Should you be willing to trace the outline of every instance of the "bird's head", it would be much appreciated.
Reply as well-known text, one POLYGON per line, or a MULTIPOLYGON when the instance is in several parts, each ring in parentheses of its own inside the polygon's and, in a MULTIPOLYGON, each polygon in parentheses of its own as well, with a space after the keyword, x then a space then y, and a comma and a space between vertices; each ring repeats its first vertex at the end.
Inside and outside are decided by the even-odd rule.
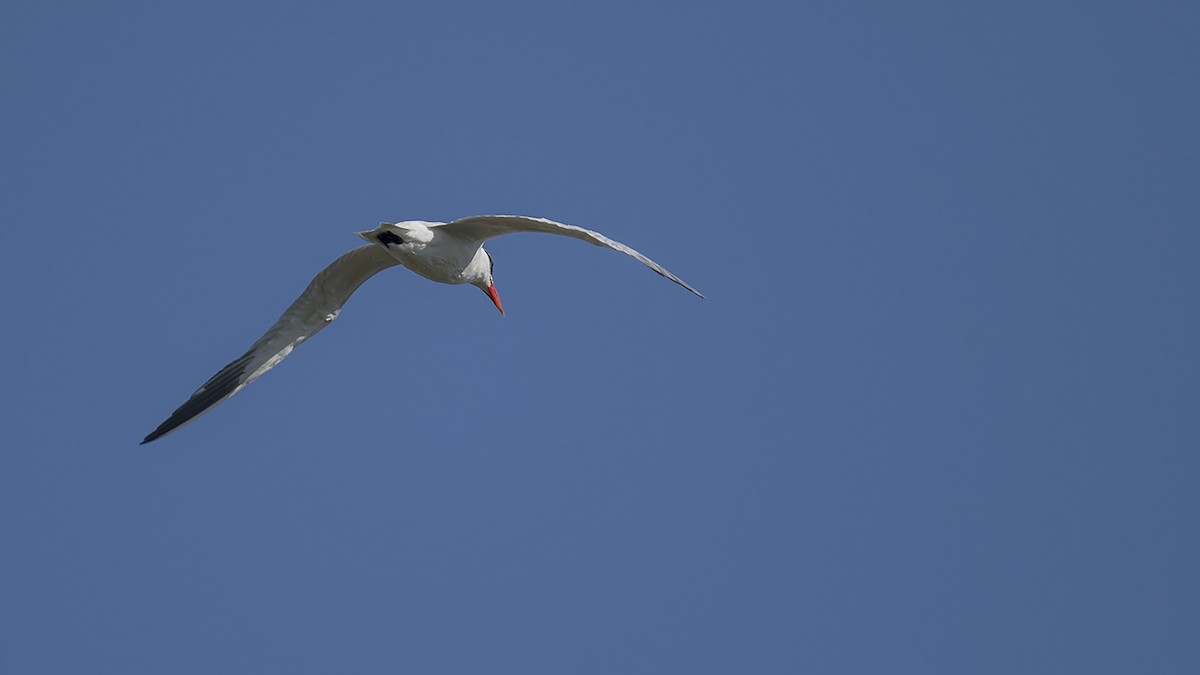
POLYGON ((493 280, 494 263, 489 253, 481 247, 466 270, 465 275, 472 279, 470 283, 480 288, 491 300, 503 316, 504 310, 493 280))

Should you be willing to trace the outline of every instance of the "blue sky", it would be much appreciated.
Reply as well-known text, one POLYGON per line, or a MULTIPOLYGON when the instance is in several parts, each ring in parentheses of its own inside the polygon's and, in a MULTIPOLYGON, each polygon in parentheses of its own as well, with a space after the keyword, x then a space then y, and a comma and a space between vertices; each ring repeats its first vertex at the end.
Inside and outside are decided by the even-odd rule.
POLYGON ((16 3, 0 8, 0 212, 6 225, 0 279, 7 290, 0 481, 0 671, 15 673, 393 673, 1195 672, 1200 666, 1200 502, 1196 291, 1200 14, 1193 3, 327 3, 16 3), (435 285, 399 268, 383 272, 352 297, 338 322, 266 376, 188 428, 144 448, 136 444, 217 369, 241 353, 322 268, 381 220, 446 220, 480 213, 522 213, 594 228, 646 252, 709 296, 703 302, 623 256, 561 238, 520 234, 491 242, 505 318, 476 289, 435 285))

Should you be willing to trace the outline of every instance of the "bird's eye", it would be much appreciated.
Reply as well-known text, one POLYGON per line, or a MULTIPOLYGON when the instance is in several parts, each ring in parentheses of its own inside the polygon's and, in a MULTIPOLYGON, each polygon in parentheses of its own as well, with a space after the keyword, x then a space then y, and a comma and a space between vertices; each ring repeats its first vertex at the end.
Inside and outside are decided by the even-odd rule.
POLYGON ((376 237, 379 242, 385 246, 392 244, 400 245, 404 243, 400 237, 393 232, 389 231, 385 231, 376 237))

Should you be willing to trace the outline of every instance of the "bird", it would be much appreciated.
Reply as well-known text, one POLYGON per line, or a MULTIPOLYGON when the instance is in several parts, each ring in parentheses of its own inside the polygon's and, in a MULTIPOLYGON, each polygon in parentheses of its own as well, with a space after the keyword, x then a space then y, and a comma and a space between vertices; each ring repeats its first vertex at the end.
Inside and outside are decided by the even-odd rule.
POLYGON ((140 445, 150 443, 182 427, 252 383, 283 360, 299 345, 333 322, 350 296, 367 280, 383 270, 399 264, 432 281, 453 285, 470 284, 481 289, 504 316, 504 310, 493 280, 493 257, 482 247, 486 240, 509 233, 536 232, 570 237, 626 254, 703 299, 703 294, 643 254, 595 231, 542 218, 508 215, 479 215, 446 222, 414 220, 380 224, 375 229, 355 233, 368 244, 345 253, 316 275, 301 294, 278 319, 244 354, 228 364, 201 386, 159 426, 144 438, 140 445))

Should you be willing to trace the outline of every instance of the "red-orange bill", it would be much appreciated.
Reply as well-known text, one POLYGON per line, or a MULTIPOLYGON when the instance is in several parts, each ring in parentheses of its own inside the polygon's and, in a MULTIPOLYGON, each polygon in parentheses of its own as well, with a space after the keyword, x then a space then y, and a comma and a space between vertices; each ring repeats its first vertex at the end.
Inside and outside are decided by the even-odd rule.
POLYGON ((491 282, 485 292, 493 302, 502 315, 504 315, 504 311, 497 291, 493 281, 491 282))

